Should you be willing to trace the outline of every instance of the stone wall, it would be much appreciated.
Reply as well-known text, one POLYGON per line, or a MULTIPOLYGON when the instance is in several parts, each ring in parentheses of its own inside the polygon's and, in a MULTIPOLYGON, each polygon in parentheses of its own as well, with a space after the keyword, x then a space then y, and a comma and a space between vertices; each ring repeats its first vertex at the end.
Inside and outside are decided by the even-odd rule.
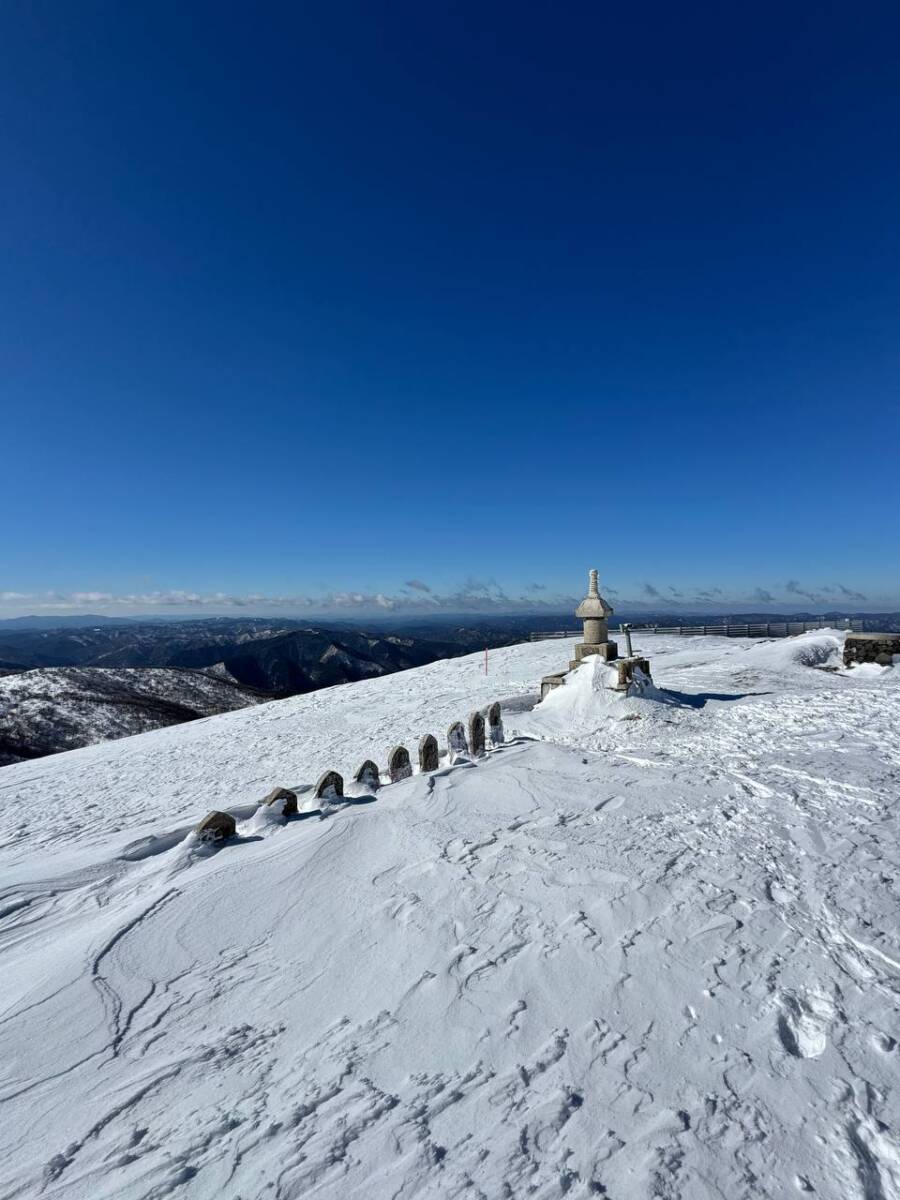
POLYGON ((884 665, 892 665, 895 655, 900 657, 900 633, 849 633, 846 638, 844 648, 844 661, 845 665, 867 662, 874 662, 884 665))

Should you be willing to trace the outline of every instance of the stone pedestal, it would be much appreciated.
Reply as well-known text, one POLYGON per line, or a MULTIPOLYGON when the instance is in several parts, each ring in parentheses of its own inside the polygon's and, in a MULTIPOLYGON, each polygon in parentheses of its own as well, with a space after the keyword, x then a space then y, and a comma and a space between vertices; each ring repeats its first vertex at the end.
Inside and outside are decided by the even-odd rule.
POLYGON ((545 699, 548 694, 554 689, 563 685, 567 672, 563 671, 544 676, 541 681, 541 700, 545 699))
POLYGON ((595 655, 599 656, 605 661, 615 660, 618 656, 618 646, 616 642, 609 640, 596 644, 581 643, 575 646, 575 657, 570 665, 570 669, 579 664, 584 658, 595 655))

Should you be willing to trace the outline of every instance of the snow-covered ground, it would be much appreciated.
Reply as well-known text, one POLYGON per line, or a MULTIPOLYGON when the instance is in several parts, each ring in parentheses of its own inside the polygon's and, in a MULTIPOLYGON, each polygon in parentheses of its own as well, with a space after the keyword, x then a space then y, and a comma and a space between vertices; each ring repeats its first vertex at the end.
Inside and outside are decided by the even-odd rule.
POLYGON ((603 666, 590 662, 532 712, 540 675, 567 665, 573 644, 555 641, 492 651, 487 677, 479 654, 6 768, 0 774, 0 1196, 120 1198, 483 1197, 818 1197, 884 1200, 900 1195, 900 1014, 899 669, 835 670, 841 634, 765 642, 643 637, 658 689, 629 699, 600 688, 603 666), (503 700, 507 744, 473 765, 465 762, 382 789, 375 800, 283 822, 254 815, 255 804, 272 786, 310 783, 327 767, 344 772, 434 731, 495 699, 503 700), (186 832, 211 807, 242 815, 238 839, 215 850, 199 846, 186 832))

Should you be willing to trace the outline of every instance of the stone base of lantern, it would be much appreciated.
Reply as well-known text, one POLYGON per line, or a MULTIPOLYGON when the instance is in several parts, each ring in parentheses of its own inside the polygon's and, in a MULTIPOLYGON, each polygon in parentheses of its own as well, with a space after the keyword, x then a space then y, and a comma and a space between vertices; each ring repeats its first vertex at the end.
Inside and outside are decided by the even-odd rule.
POLYGON ((618 647, 616 642, 610 641, 595 644, 581 643, 575 646, 575 657, 570 664, 570 669, 578 665, 585 657, 597 655, 605 661, 611 661, 618 658, 618 647))
POLYGON ((563 685, 567 672, 557 672, 546 676, 542 678, 540 696, 542 701, 554 689, 563 685))
POLYGON ((635 669, 639 669, 649 682, 652 683, 649 660, 639 656, 618 660, 616 664, 617 670, 617 682, 614 690, 627 692, 634 681, 634 675, 635 669))
MULTIPOLYGON (((626 693, 638 682, 635 678, 635 673, 638 669, 645 678, 640 680, 641 683, 647 682, 652 683, 649 659, 637 655, 627 658, 615 658, 616 675, 614 684, 611 680, 606 685, 609 689, 626 693)), ((569 672, 563 671, 544 676, 541 681, 541 700, 558 687, 562 686, 569 672)), ((579 661, 572 660, 569 665, 570 671, 580 665, 579 661)))

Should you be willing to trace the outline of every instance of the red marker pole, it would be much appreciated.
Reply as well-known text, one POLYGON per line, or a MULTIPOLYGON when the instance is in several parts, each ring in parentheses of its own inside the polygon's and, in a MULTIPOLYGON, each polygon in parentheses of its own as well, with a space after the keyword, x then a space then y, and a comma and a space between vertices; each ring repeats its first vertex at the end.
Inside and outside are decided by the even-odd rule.
POLYGON ((486 645, 484 653, 485 655, 484 668, 486 676, 488 671, 488 649, 486 645))

